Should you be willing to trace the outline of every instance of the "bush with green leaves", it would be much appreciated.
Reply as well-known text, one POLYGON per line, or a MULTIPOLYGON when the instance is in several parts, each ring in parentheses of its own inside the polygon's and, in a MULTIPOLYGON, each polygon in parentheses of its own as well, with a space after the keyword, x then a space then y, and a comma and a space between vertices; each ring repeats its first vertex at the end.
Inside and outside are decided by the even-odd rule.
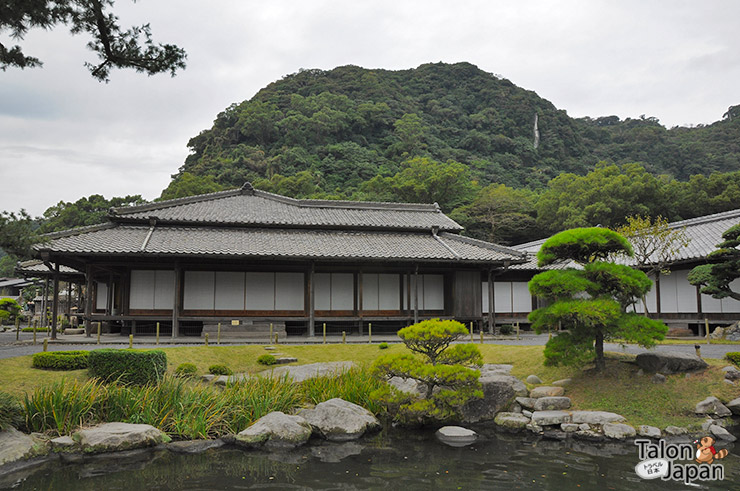
POLYGON ((647 347, 664 338, 667 328, 663 323, 626 310, 650 290, 652 283, 645 273, 627 266, 607 261, 609 257, 616 254, 633 255, 632 247, 624 237, 609 229, 594 227, 567 230, 553 236, 544 243, 537 255, 539 267, 543 267, 556 262, 575 261, 580 266, 545 271, 534 276, 529 283, 529 290, 532 295, 549 300, 549 305, 531 312, 529 317, 535 332, 560 331, 546 345, 544 352, 546 365, 579 365, 595 360, 597 371, 605 368, 604 340, 620 339, 647 347))
POLYGON ((209 373, 215 375, 232 375, 232 370, 227 366, 223 364, 213 364, 208 369, 209 373))
POLYGON ((179 365, 175 370, 175 375, 179 377, 188 378, 193 377, 197 375, 197 367, 192 363, 185 362, 179 365))
POLYGON ((0 432, 10 427, 20 427, 23 423, 24 415, 23 408, 19 401, 13 396, 7 393, 0 391, 0 432))
POLYGON ((733 363, 738 366, 740 366, 740 352, 729 352, 726 354, 726 358, 733 363))
POLYGON ((266 354, 262 355, 257 358, 257 362, 260 364, 269 366, 277 363, 277 360, 273 355, 269 354, 266 354))
POLYGON ((513 330, 514 329, 512 325, 509 324, 505 324, 500 326, 499 330, 500 334, 504 335, 508 335, 512 334, 513 330))
POLYGON ((161 350, 108 349, 92 350, 87 357, 91 377, 97 377, 107 382, 114 381, 124 384, 141 385, 160 382, 167 368, 167 360, 165 352, 161 350))
POLYGON ((21 327, 21 332, 34 332, 34 328, 37 332, 44 332, 45 334, 49 330, 45 327, 35 327, 37 328, 31 327, 23 327, 22 329, 21 327))
POLYGON ((88 351, 56 351, 52 352, 42 352, 34 354, 32 360, 32 365, 34 368, 55 370, 75 370, 88 368, 88 351))
POLYGON ((421 396, 414 396, 403 393, 388 385, 374 392, 372 398, 387 409, 396 421, 405 425, 418 425, 442 423, 457 418, 462 407, 471 400, 482 397, 479 380, 480 372, 474 368, 482 365, 482 356, 474 344, 451 344, 469 333, 464 325, 456 321, 433 319, 418 323, 400 330, 398 334, 408 349, 414 353, 389 354, 379 357, 373 365, 373 373, 387 380, 393 377, 415 380, 420 384, 421 396))
POLYGON ((382 349, 387 349, 389 348, 389 344, 387 342, 383 342, 378 345, 378 346, 379 349, 384 350, 382 349))

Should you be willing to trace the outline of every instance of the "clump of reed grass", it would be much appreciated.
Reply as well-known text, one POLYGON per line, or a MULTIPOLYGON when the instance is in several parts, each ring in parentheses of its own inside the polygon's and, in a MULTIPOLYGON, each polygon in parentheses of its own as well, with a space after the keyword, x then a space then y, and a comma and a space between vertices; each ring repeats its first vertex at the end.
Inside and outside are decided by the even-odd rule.
POLYGON ((106 398, 106 386, 95 378, 82 383, 75 380, 63 379, 48 385, 40 386, 30 395, 25 396, 23 403, 26 419, 26 426, 30 431, 41 432, 52 432, 59 435, 68 434, 78 427, 100 421, 101 407, 104 403, 106 398))
POLYGON ((305 381, 300 385, 305 399, 311 403, 316 404, 334 398, 340 398, 359 405, 376 414, 383 412, 383 407, 369 397, 372 392, 383 387, 384 382, 373 376, 370 371, 358 367, 332 375, 312 378, 305 381))

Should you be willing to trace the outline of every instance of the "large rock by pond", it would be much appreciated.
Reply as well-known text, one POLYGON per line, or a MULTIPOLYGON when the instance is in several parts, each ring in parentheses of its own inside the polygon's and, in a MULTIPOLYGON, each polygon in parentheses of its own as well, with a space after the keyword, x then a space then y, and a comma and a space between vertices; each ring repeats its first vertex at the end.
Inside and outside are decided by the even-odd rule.
POLYGON ((543 397, 535 399, 534 408, 535 411, 555 410, 560 410, 569 409, 571 406, 571 399, 567 397, 543 397))
POLYGON ((709 432, 716 437, 717 440, 721 440, 731 442, 737 441, 737 438, 724 428, 721 426, 714 424, 709 427, 709 432))
POLYGON ((254 448, 264 446, 269 449, 279 449, 292 448, 302 445, 307 442, 312 433, 312 426, 301 416, 287 415, 280 411, 276 411, 268 414, 259 419, 253 424, 235 436, 235 443, 244 446, 254 448))
POLYGON ((715 397, 711 396, 696 404, 695 413, 702 414, 715 415, 719 417, 723 417, 730 416, 732 413, 720 400, 715 397))
POLYGON ((725 406, 735 415, 740 415, 740 397, 728 402, 725 406))
POLYGON ((694 354, 674 351, 668 351, 666 352, 651 352, 641 353, 637 355, 636 360, 637 365, 646 372, 652 373, 659 372, 663 374, 672 374, 690 372, 702 370, 709 366, 706 362, 694 354))
POLYGON ((483 393, 483 398, 474 400, 463 406, 461 413, 463 422, 468 423, 473 423, 493 420, 496 414, 504 409, 508 408, 517 396, 526 396, 528 391, 523 382, 513 376, 490 371, 480 377, 480 381, 483 393))
POLYGON ((622 416, 615 413, 603 411, 588 411, 583 410, 579 411, 572 411, 571 413, 572 423, 579 424, 602 425, 608 423, 617 423, 624 422, 626 419, 622 416))
POLYGON ((111 452, 153 446, 170 441, 169 437, 157 428, 146 424, 135 424, 116 422, 111 422, 94 427, 80 430, 73 434, 73 439, 78 442, 82 451, 86 453, 94 453, 111 452))
POLYGON ((559 425, 563 423, 573 423, 571 413, 564 411, 535 411, 532 415, 532 423, 540 426, 559 425))
POLYGON ((657 439, 661 438, 662 434, 661 430, 657 427, 646 425, 640 425, 637 430, 637 434, 644 437, 657 439))
POLYGON ((631 426, 626 424, 620 423, 607 423, 603 425, 603 431, 605 436, 612 439, 617 439, 622 440, 628 438, 632 438, 636 436, 636 430, 631 426))
POLYGON ((530 421, 530 418, 520 413, 506 412, 500 412, 495 416, 494 423, 498 426, 511 431, 518 431, 524 429, 530 421))
POLYGON ((299 412, 299 416, 303 417, 310 425, 314 433, 328 440, 335 441, 345 441, 359 438, 366 432, 380 429, 380 423, 370 411, 356 404, 338 398, 334 398, 318 404, 312 409, 305 409, 299 412))
POLYGON ((10 427, 0 433, 0 466, 19 460, 33 457, 43 453, 37 442, 32 437, 21 432, 12 427, 10 427))

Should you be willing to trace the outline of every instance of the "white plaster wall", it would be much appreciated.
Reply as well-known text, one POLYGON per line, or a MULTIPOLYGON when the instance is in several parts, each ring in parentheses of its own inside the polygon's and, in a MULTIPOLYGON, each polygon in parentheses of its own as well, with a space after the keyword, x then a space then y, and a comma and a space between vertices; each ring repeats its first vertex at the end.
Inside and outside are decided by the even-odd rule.
POLYGON ((215 273, 215 310, 245 310, 245 273, 241 272, 222 272, 220 271, 215 273))
POLYGON ((96 290, 96 310, 105 310, 107 306, 108 292, 108 284, 100 282, 96 282, 97 285, 96 290))
POLYGON ((185 271, 184 275, 183 296, 183 308, 187 310, 213 310, 215 303, 215 271, 185 271))
POLYGON ((398 274, 378 274, 378 310, 400 310, 400 294, 399 289, 400 287, 398 274))
POLYGON ((355 293, 354 276, 352 273, 331 273, 331 310, 354 310, 354 297, 355 293))
POLYGON ((304 294, 304 273, 275 273, 275 310, 304 310, 305 301, 304 294))
POLYGON ((331 310, 331 273, 315 273, 313 277, 314 279, 314 310, 331 310))
POLYGON ((527 282, 512 282, 512 306, 513 312, 531 312, 532 308, 532 299, 528 289, 527 282))
POLYGON ((444 279, 443 275, 427 274, 423 274, 423 281, 424 289, 423 298, 423 310, 444 310, 444 279))
POLYGON ((246 310, 275 310, 275 274, 271 272, 247 272, 245 275, 246 310))
MULTIPOLYGON (((149 310, 154 309, 155 287, 155 270, 131 270, 130 285, 129 307, 132 309, 144 309, 149 310)), ((99 301, 100 290, 98 290, 98 299, 99 301)))

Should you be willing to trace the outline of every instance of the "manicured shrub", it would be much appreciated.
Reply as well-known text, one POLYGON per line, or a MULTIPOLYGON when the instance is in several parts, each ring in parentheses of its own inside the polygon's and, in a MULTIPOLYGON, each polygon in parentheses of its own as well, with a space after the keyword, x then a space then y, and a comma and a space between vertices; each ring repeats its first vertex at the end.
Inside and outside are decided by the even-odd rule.
POLYGON ((167 364, 166 354, 161 350, 100 349, 89 353, 88 362, 91 377, 97 377, 107 382, 117 381, 123 384, 141 385, 160 382, 166 370, 167 364))
POLYGON ((23 409, 19 401, 10 394, 0 391, 0 431, 2 431, 9 427, 19 427, 23 422, 23 409))
POLYGON ((500 328, 500 333, 503 335, 508 335, 512 334, 513 330, 513 326, 508 324, 506 325, 502 325, 500 328))
MULTIPOLYGON (((23 327, 25 328, 21 328, 21 332, 32 332, 34 331, 34 327, 23 327)), ((42 328, 41 327, 37 327, 35 328, 36 332, 42 332, 46 333, 47 332, 47 328, 46 327, 42 328)))
POLYGON ((88 351, 58 351, 54 352, 42 352, 34 354, 32 360, 32 365, 34 368, 55 370, 75 370, 88 368, 88 351))
POLYGON ((733 363, 738 366, 740 366, 740 352, 730 352, 726 354, 726 358, 733 363))
POLYGON ((214 364, 216 365, 211 365, 208 369, 210 374, 217 375, 232 375, 232 371, 228 366, 221 364, 214 364))
POLYGON ((197 376, 197 368, 194 364, 185 362, 181 364, 176 368, 175 373, 176 376, 187 378, 197 376))
POLYGON ((383 349, 388 349, 389 347, 388 343, 384 342, 383 342, 378 345, 378 348, 382 350, 383 349))
POLYGON ((274 356, 269 354, 265 354, 258 357, 257 362, 263 365, 272 365, 276 364, 277 360, 274 356))

